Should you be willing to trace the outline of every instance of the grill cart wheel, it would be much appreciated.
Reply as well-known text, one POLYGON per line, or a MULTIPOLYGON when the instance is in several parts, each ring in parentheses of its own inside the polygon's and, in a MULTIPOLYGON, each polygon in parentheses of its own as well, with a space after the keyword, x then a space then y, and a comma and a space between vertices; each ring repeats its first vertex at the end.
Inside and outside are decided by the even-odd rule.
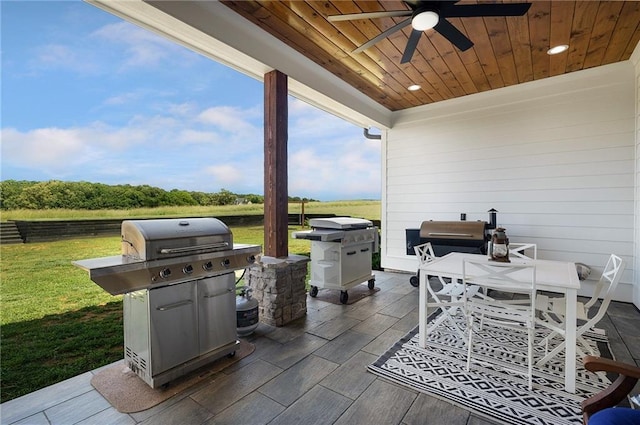
POLYGON ((414 287, 419 287, 419 274, 416 275, 412 276, 411 276, 409 280, 410 284, 414 287))
POLYGON ((230 358, 234 357, 236 353, 236 351, 234 351, 232 352, 227 354, 227 357, 230 358))
POLYGON ((310 292, 309 293, 311 297, 316 297, 318 293, 318 287, 316 286, 311 286, 310 292))
POLYGON ((346 304, 348 300, 348 295, 347 291, 341 291, 340 297, 340 301, 342 304, 346 304))
POLYGON ((370 279, 368 282, 368 288, 371 290, 373 290, 375 286, 375 279, 370 279))

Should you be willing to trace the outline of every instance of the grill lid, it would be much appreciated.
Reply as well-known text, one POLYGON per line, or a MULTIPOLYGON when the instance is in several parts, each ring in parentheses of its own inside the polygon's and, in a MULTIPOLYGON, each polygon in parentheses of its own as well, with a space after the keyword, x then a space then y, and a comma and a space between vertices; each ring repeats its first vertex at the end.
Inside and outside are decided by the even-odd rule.
POLYGON ((215 218, 191 218, 185 219, 124 220, 121 227, 122 243, 122 254, 128 257, 147 261, 152 260, 212 252, 233 248, 233 240, 232 233, 226 224, 215 218))
POLYGON ((432 220, 422 222, 420 230, 420 237, 428 239, 437 239, 474 240, 483 241, 485 237, 485 227, 486 223, 481 221, 433 221, 432 220))
POLYGON ((333 229, 349 230, 352 229, 364 229, 372 226, 373 225, 371 221, 364 219, 345 217, 335 217, 331 218, 318 218, 309 220, 309 225, 314 228, 333 229))

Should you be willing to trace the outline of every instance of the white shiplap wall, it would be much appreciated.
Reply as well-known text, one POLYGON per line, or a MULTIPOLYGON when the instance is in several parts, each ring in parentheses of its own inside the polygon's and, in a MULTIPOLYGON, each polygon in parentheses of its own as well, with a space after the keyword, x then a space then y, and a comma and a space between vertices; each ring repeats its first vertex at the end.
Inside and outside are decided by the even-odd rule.
POLYGON ((498 209, 498 224, 506 228, 511 241, 537 242, 539 257, 584 262, 593 268, 592 278, 597 278, 610 253, 615 252, 628 262, 618 296, 629 300, 632 293, 633 272, 636 176, 635 131, 635 71, 630 61, 442 102, 398 113, 385 141, 383 159, 384 180, 383 189, 383 268, 415 271, 418 260, 405 254, 405 229, 418 227, 423 220, 458 220, 461 213, 467 213, 467 220, 488 220, 488 209, 498 209))

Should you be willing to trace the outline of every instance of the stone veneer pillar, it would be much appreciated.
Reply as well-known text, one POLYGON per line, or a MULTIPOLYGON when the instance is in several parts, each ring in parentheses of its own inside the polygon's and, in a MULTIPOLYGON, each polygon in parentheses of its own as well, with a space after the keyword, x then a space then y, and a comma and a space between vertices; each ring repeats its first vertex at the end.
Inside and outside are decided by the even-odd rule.
POLYGON ((307 273, 308 257, 295 255, 282 258, 264 256, 248 269, 246 283, 253 291, 252 296, 259 302, 259 320, 269 325, 276 326, 283 326, 290 322, 306 315, 306 293, 305 284, 307 273))

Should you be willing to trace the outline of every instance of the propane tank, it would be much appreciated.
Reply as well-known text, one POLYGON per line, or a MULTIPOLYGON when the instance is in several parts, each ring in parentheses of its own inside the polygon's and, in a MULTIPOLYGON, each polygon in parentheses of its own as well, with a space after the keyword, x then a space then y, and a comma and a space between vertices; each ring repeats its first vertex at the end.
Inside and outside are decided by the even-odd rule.
POLYGON ((251 297, 252 288, 248 288, 244 286, 236 288, 241 291, 236 297, 237 329, 238 336, 246 336, 252 334, 255 329, 257 328, 259 320, 258 305, 258 301, 251 297))

